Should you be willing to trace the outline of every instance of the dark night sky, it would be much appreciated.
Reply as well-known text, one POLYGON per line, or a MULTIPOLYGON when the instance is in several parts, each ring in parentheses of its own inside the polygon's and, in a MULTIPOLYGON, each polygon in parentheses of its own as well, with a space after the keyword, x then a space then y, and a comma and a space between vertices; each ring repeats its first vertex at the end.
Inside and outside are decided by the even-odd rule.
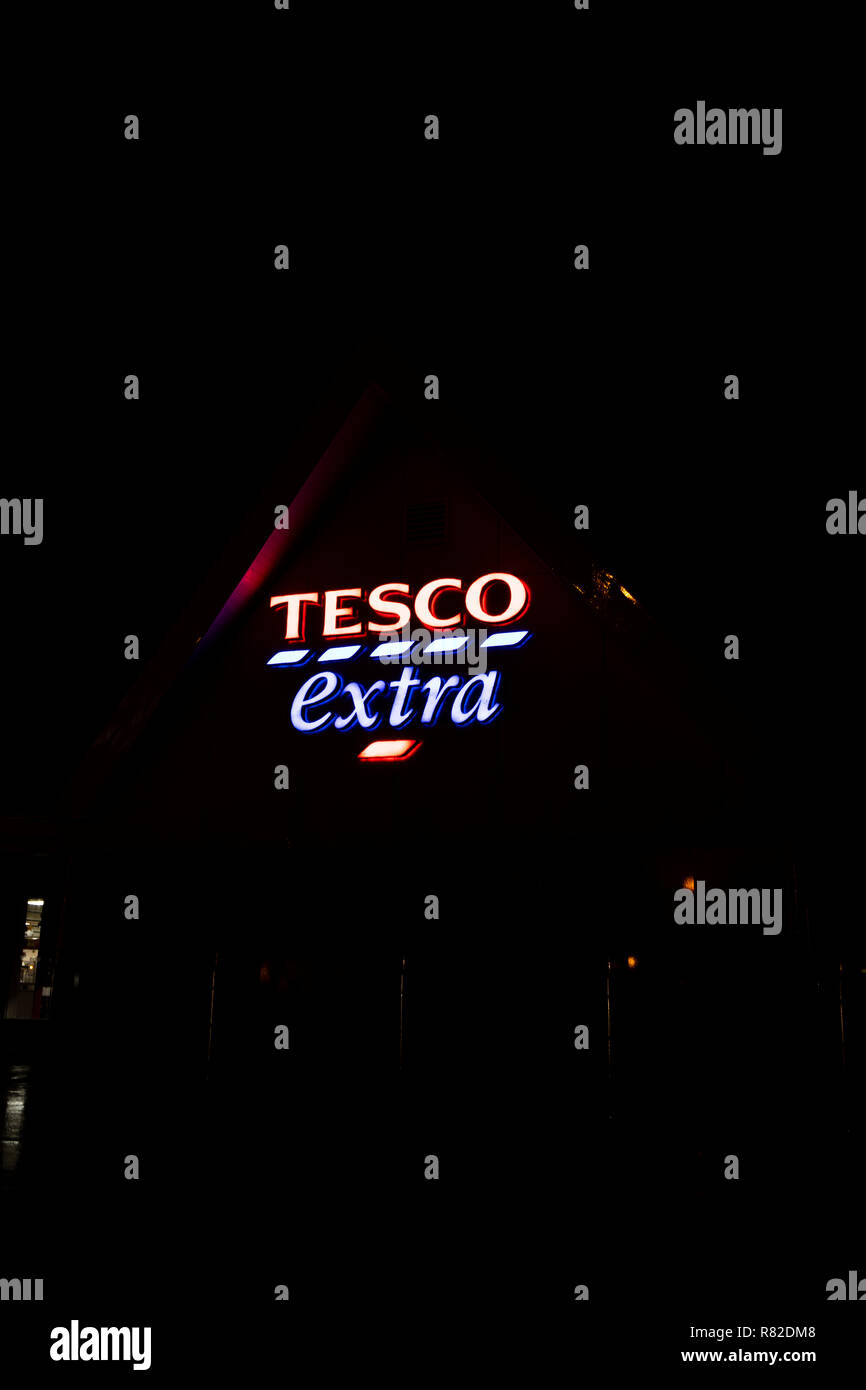
POLYGON ((841 277, 848 232, 826 212, 845 203, 811 113, 779 89, 774 7, 727 6, 710 45, 682 43, 688 7, 598 7, 586 17, 552 5, 530 26, 502 15, 472 34, 454 7, 439 7, 427 31, 379 6, 355 8, 323 45, 313 8, 295 3, 292 44, 273 43, 271 16, 256 12, 237 33, 234 77, 213 60, 232 17, 215 9, 204 37, 177 29, 155 75, 147 43, 163 34, 159 8, 137 18, 126 67, 77 92, 58 143, 53 115, 27 109, 42 156, 24 169, 35 198, 16 228, 19 271, 32 299, 7 381, 23 443, 4 471, 4 495, 45 497, 47 540, 37 549, 3 539, 5 751, 0 809, 6 815, 43 812, 138 670, 122 659, 122 636, 135 631, 150 652, 244 513, 272 507, 267 480, 281 468, 280 501, 302 480, 290 445, 320 403, 350 401, 371 378, 416 401, 428 370, 442 377, 441 415, 495 452, 505 491, 530 500, 567 545, 575 503, 590 503, 592 548, 709 673, 763 756, 773 750, 805 790, 798 809, 828 827, 862 770, 862 741, 841 732, 855 718, 862 579, 861 540, 825 535, 825 502, 858 484, 837 420, 854 374, 823 322, 841 277), (784 151, 678 149, 671 138, 671 112, 701 90, 721 105, 785 105, 784 151), (724 633, 740 633, 743 656, 735 672, 717 658, 724 633), (137 111, 147 136, 135 145, 121 139, 123 114, 137 111), (120 399, 123 375, 139 372, 145 398, 133 406, 120 399), (281 278, 272 269, 272 245, 290 242, 293 271, 281 278), (438 145, 419 137, 425 113, 438 111, 444 131, 438 145), (727 371, 738 371, 743 399, 725 403, 720 386, 727 371), (624 57, 613 36, 627 13, 635 50, 624 57), (572 270, 572 246, 590 244, 590 274, 572 270), (574 19, 591 26, 592 43, 574 45, 574 19), (821 263, 821 291, 803 268, 821 263), (641 62, 640 44, 653 43, 655 62, 641 62))

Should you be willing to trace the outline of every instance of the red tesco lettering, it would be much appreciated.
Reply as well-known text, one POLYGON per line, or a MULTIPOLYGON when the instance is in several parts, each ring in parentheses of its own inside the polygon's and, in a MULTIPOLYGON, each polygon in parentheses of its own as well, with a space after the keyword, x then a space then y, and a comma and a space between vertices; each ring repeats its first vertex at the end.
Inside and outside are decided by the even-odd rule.
POLYGON ((409 584, 389 581, 366 593, 361 587, 275 596, 270 599, 270 608, 286 607, 286 641, 305 641, 305 621, 309 607, 322 607, 322 638, 330 638, 396 631, 410 623, 413 609, 396 595, 412 600, 416 620, 425 628, 442 629, 463 626, 467 617, 484 625, 499 625, 516 621, 528 610, 530 599, 529 587, 516 575, 506 572, 489 572, 466 586, 462 605, 455 596, 464 594, 462 579, 449 577, 434 579, 423 585, 413 597, 409 584), (488 606, 488 590, 497 583, 508 587, 508 598, 504 605, 493 611, 488 606), (380 622, 355 610, 364 605, 380 622))

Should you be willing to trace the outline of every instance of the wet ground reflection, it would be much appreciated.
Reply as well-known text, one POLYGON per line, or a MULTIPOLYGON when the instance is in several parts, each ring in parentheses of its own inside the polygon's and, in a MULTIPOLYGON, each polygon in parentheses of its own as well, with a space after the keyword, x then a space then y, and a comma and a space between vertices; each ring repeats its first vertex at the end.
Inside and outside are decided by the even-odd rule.
POLYGON ((4 1102, 0 1135, 0 1173, 10 1174, 17 1170, 20 1160, 31 1074, 30 1064, 14 1064, 7 1069, 2 1093, 4 1102))

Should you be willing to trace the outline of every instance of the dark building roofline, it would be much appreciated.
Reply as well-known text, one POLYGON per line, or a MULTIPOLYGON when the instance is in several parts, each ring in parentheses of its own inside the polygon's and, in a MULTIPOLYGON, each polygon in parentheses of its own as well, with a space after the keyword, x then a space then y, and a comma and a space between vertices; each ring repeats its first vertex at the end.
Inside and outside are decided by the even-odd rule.
MULTIPOLYGON (((78 816, 112 772, 119 759, 133 746, 168 690, 191 660, 211 645, 248 606, 270 576, 276 572, 309 529, 323 507, 351 471, 358 455, 374 434, 383 417, 389 397, 374 383, 364 391, 334 434, 332 414, 328 423, 317 419, 297 447, 316 461, 289 507, 290 525, 287 530, 272 528, 267 540, 261 545, 262 515, 260 507, 247 517, 236 536, 216 562, 151 659, 123 697, 112 716, 83 759, 69 787, 67 810, 78 816), (226 599, 226 575, 237 574, 242 564, 246 568, 226 599)), ((284 495, 285 479, 282 472, 273 479, 272 498, 284 495)))
MULTIPOLYGON (((333 416, 315 422, 297 448, 316 461, 290 504, 289 529, 273 529, 261 545, 262 509, 256 507, 214 565, 89 750, 71 781, 66 811, 79 817, 142 733, 164 697, 187 666, 208 649, 233 625, 308 534, 355 470, 362 453, 373 440, 394 402, 388 393, 375 383, 368 385, 333 434, 333 416), (244 565, 242 576, 225 599, 227 575, 235 574, 244 565)), ((614 576, 594 567, 584 537, 576 531, 568 547, 545 526, 543 514, 509 492, 491 461, 483 462, 477 444, 468 448, 455 442, 453 447, 468 483, 504 518, 565 586, 575 602, 581 602, 614 633, 626 637, 637 652, 652 649, 667 663, 681 664, 680 656, 638 603, 621 598, 614 576)), ((286 480, 282 468, 270 481, 270 498, 282 495, 286 480)), ((433 436, 425 421, 421 421, 422 434, 433 436)))

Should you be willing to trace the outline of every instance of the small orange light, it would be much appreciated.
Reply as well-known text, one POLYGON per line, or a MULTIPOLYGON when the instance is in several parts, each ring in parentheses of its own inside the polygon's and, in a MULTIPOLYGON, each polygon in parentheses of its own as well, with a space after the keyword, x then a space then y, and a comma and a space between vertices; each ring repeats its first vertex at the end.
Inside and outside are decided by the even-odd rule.
POLYGON ((686 877, 683 881, 683 887, 688 890, 694 892, 695 888, 695 881, 694 877, 686 877))
POLYGON ((629 968, 635 968, 637 963, 637 958, 633 956, 629 956, 627 959, 627 963, 629 968))
POLYGON ((632 595, 622 586, 620 586, 620 591, 624 597, 634 603, 636 601, 633 595, 632 595))
POLYGON ((421 745, 420 741, 405 739, 401 740, 385 740, 375 741, 367 745, 358 755, 360 760, 402 760, 412 756, 421 745))

